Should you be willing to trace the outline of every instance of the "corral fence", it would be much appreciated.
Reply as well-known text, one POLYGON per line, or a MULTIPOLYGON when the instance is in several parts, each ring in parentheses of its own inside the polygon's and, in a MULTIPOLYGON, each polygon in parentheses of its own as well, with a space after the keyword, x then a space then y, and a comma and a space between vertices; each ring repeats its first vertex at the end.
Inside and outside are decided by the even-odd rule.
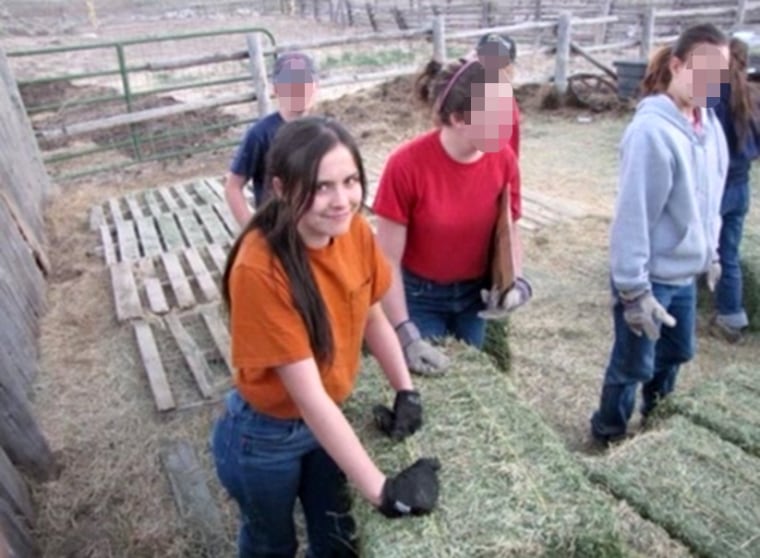
POLYGON ((524 41, 533 45, 531 51, 556 55, 553 83, 561 94, 568 88, 570 54, 580 54, 613 80, 616 72, 594 58, 594 52, 639 48, 639 58, 646 59, 653 45, 673 40, 680 28, 697 20, 728 18, 733 28, 760 14, 760 2, 741 2, 733 6, 677 10, 649 7, 636 13, 636 31, 620 41, 600 42, 610 28, 620 23, 621 16, 578 17, 572 12, 561 12, 555 19, 523 22, 484 28, 451 29, 448 15, 438 14, 418 28, 356 34, 300 43, 277 44, 273 35, 265 29, 256 27, 11 52, 12 61, 19 61, 19 87, 51 175, 60 180, 114 171, 146 162, 186 157, 197 153, 227 149, 238 143, 244 128, 271 109, 268 79, 275 54, 291 50, 307 50, 321 62, 323 89, 350 84, 375 82, 413 73, 431 56, 440 61, 470 52, 475 39, 488 31, 534 38, 524 41), (33 76, 21 69, 58 59, 64 69, 71 54, 81 58, 82 71, 33 76), (255 100, 259 110, 251 109, 255 100))

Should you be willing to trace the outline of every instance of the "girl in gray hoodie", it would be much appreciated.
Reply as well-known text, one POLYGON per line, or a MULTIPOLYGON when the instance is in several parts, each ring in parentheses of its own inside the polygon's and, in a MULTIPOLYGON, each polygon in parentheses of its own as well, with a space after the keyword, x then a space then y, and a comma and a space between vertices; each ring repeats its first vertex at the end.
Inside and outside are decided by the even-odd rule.
POLYGON ((650 62, 642 87, 644 96, 622 138, 619 186, 611 232, 611 277, 614 300, 614 342, 604 380, 599 407, 590 420, 592 438, 605 444, 624 437, 633 411, 638 385, 642 384, 642 414, 645 418, 659 401, 673 390, 680 365, 691 359, 695 353, 696 275, 708 273, 708 284, 713 288, 721 273, 717 251, 720 226, 720 203, 729 162, 725 135, 713 111, 706 108, 708 99, 716 97, 728 70, 728 41, 722 32, 709 23, 686 29, 672 46, 660 50, 650 62))

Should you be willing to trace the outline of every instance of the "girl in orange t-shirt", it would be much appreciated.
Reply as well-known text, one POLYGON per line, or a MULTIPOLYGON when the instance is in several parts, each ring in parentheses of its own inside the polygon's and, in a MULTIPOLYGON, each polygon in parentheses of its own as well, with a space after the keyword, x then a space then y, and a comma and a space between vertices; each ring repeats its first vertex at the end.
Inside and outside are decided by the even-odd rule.
POLYGON ((377 426, 396 440, 412 434, 423 424, 419 392, 415 391, 398 341, 378 302, 390 284, 390 271, 366 221, 358 214, 367 187, 361 159, 353 138, 336 122, 318 118, 303 118, 285 124, 277 134, 269 154, 266 182, 274 196, 256 213, 231 250, 223 280, 223 292, 229 308, 235 387, 226 398, 226 411, 215 424, 212 437, 213 454, 219 479, 239 506, 242 519, 238 542, 240 556, 293 557, 298 549, 292 514, 298 498, 305 513, 311 558, 355 556, 355 537, 346 488, 346 478, 387 517, 431 512, 438 496, 437 460, 421 459, 394 477, 386 477, 371 460, 339 407, 350 394, 359 368, 362 339, 366 342, 396 392, 393 410, 378 405, 374 410, 377 426))

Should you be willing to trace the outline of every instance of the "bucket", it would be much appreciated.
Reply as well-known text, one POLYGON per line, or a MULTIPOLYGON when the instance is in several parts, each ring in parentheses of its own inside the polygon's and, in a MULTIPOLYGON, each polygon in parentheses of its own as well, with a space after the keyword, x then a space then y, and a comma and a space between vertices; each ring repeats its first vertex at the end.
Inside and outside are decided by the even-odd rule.
POLYGON ((617 84, 618 98, 623 99, 636 98, 639 94, 639 87, 642 80, 644 78, 647 66, 647 61, 615 61, 614 64, 617 74, 617 84))

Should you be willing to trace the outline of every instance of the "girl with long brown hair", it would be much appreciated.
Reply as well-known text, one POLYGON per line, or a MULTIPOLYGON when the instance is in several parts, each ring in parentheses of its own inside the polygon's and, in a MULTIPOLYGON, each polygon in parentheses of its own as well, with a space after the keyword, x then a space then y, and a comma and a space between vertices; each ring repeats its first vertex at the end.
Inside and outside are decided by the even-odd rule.
POLYGON ((749 209, 750 193, 749 177, 751 162, 760 155, 758 116, 758 94, 748 81, 748 45, 739 39, 734 37, 730 42, 729 81, 721 87, 720 100, 714 108, 725 132, 730 154, 730 163, 721 205, 722 224, 720 234, 719 251, 722 273, 715 290, 715 304, 717 312, 711 323, 711 332, 720 336, 733 343, 740 341, 743 331, 749 324, 742 297, 743 286, 739 250, 745 218, 749 209))

